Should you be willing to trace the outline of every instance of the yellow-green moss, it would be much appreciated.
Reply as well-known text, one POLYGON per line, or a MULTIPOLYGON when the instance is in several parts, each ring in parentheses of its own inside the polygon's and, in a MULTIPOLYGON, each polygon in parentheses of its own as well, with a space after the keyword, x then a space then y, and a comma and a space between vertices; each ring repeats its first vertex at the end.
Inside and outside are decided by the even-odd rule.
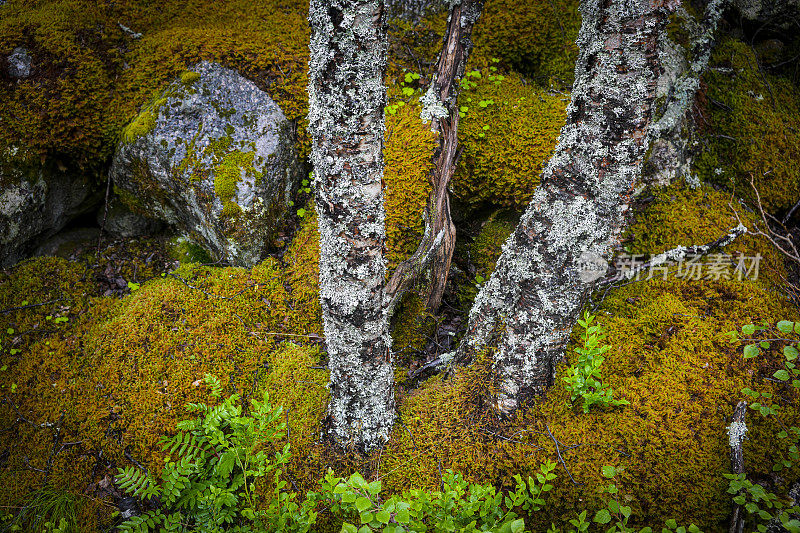
MULTIPOLYGON (((238 70, 270 93, 290 120, 297 120, 302 155, 307 155, 309 143, 305 131, 307 50, 309 34, 306 20, 307 2, 274 0, 258 5, 240 1, 219 6, 197 1, 185 3, 122 2, 109 6, 82 0, 54 0, 33 4, 6 4, 0 19, 0 53, 6 54, 21 44, 30 50, 34 65, 32 78, 0 83, 0 116, 7 118, 0 127, 0 148, 15 144, 25 147, 38 157, 57 155, 67 164, 98 171, 113 152, 124 126, 137 116, 139 108, 148 102, 154 93, 194 63, 204 59, 219 62, 238 70), (120 28, 119 22, 142 34, 141 38, 133 38, 120 28)), ((146 127, 148 121, 144 120, 137 127, 146 127)))
POLYGON ((545 2, 538 0, 495 0, 486 4, 475 28, 473 60, 477 65, 493 57, 501 59, 504 65, 533 78, 541 86, 547 86, 550 82, 562 87, 570 87, 574 77, 574 67, 577 56, 577 47, 575 43, 580 25, 577 0, 556 0, 545 2))
POLYGON ((430 130, 430 125, 423 125, 419 118, 420 109, 418 105, 406 105, 398 108, 395 114, 387 114, 384 154, 385 169, 384 174, 385 189, 384 204, 386 212, 387 258, 391 269, 414 252, 422 236, 424 228, 422 215, 430 189, 430 173, 432 169, 432 155, 437 142, 435 135, 430 130))
POLYGON ((459 126, 459 143, 463 150, 452 185, 454 195, 470 208, 486 204, 524 209, 539 181, 542 168, 551 155, 559 132, 564 123, 568 97, 546 93, 532 85, 525 85, 520 77, 513 75, 502 76, 485 68, 480 78, 466 77, 477 86, 462 91, 459 100, 460 109, 467 111, 459 126))
POLYGON ((170 256, 182 263, 214 263, 213 259, 205 249, 184 237, 180 237, 171 240, 169 244, 170 256))
POLYGON ((756 56, 752 48, 743 42, 726 37, 717 47, 712 57, 713 67, 706 76, 707 88, 700 98, 704 108, 703 147, 695 163, 696 170, 704 180, 734 188, 737 194, 751 201, 755 199, 750 183, 751 176, 759 192, 765 209, 771 212, 780 212, 788 209, 800 199, 800 106, 800 90, 787 79, 759 70, 756 56))
POLYGON ((199 80, 201 76, 199 73, 191 71, 188 71, 181 73, 180 78, 182 83, 187 84, 185 85, 190 85, 199 80))
POLYGON ((412 291, 405 296, 395 312, 392 323, 392 349, 395 354, 395 365, 405 367, 412 361, 417 359, 436 329, 436 318, 427 311, 424 300, 416 293, 412 291))
POLYGON ((232 216, 242 211, 234 201, 237 193, 237 184, 241 179, 243 171, 247 169, 252 169, 255 152, 248 152, 234 151, 226 154, 214 169, 214 188, 217 195, 223 203, 223 216, 232 216))
MULTIPOLYGON (((599 504, 597 489, 606 482, 600 468, 609 463, 626 468, 617 482, 638 518, 637 524, 659 527, 665 518, 680 518, 682 523, 694 522, 710 532, 722 528, 727 518, 731 503, 723 473, 730 471, 726 425, 744 386, 768 391, 773 386, 761 378, 772 374, 782 355, 776 350, 761 361, 743 360, 740 347, 731 345, 725 333, 745 323, 798 318, 797 310, 768 281, 690 280, 671 277, 628 284, 608 294, 598 312, 613 348, 605 360, 603 375, 616 394, 632 403, 627 407, 583 414, 569 404, 569 394, 562 385, 563 365, 547 395, 510 420, 501 423, 484 408, 493 386, 481 365, 460 372, 452 382, 433 380, 404 400, 399 412, 404 426, 397 427, 382 457, 383 484, 389 494, 413 486, 435 490, 439 482, 439 469, 454 468, 474 480, 511 488, 513 474, 533 475, 542 460, 557 462, 559 452, 579 486, 572 485, 563 466, 557 468, 558 479, 547 508, 527 521, 530 531, 544 530, 551 522, 562 523, 584 508, 595 510, 599 504), (560 442, 558 451, 548 431, 560 442)), ((684 192, 675 187, 660 194, 629 235, 629 246, 641 252, 657 252, 675 245, 712 241, 728 229, 725 194, 710 189, 684 192)), ((776 429, 760 419, 750 420, 752 441, 747 446, 747 460, 755 472, 768 473, 774 457, 767 451, 777 447, 776 429)), ((751 255, 769 253, 757 239, 742 239, 725 251, 751 255)), ((798 423, 797 394, 782 399, 788 420, 798 423)))
POLYGON ((167 102, 166 98, 158 98, 142 110, 131 123, 126 126, 122 131, 122 140, 126 143, 130 143, 152 131, 155 127, 155 123, 158 117, 159 109, 167 102))
POLYGON ((496 262, 500 255, 502 246, 514 230, 519 218, 511 211, 494 211, 483 224, 475 239, 470 247, 470 260, 476 267, 479 275, 487 279, 494 269, 496 262))
MULTIPOLYGON (((653 190, 654 199, 645 212, 628 228, 625 238, 626 249, 633 254, 656 254, 676 247, 710 243, 727 234, 729 229, 736 227, 739 223, 730 201, 730 194, 707 187, 692 189, 676 184, 669 187, 653 190)), ((785 276, 784 259, 766 239, 743 234, 723 251, 730 255, 761 256, 758 282, 763 286, 770 289, 781 283, 781 278, 785 276)), ((755 220, 754 214, 738 208, 739 217, 746 226, 752 227, 755 220)))

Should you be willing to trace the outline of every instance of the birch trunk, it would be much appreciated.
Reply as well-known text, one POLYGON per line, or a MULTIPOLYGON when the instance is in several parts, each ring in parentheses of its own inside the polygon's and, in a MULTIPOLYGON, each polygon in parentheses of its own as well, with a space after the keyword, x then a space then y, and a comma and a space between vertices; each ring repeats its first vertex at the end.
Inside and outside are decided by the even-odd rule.
POLYGON ((476 352, 494 347, 494 368, 498 381, 497 409, 504 413, 516 409, 524 399, 540 393, 553 384, 555 367, 561 357, 582 305, 599 275, 583 268, 587 263, 601 265, 610 258, 612 247, 619 239, 631 193, 637 180, 648 145, 648 129, 660 70, 658 46, 670 13, 680 1, 662 0, 584 0, 581 5, 582 25, 578 38, 579 54, 572 96, 555 152, 544 171, 541 182, 514 233, 505 244, 494 274, 480 291, 471 310, 466 338, 456 355, 458 361, 469 361, 476 352))
POLYGON ((312 137, 312 158, 316 181, 316 199, 320 236, 320 296, 330 375, 329 423, 331 435, 341 446, 369 451, 387 440, 394 418, 393 375, 388 324, 382 305, 385 275, 384 250, 385 237, 382 187, 385 90, 384 82, 387 48, 387 35, 383 11, 383 0, 310 0, 309 20, 312 28, 309 67, 309 127, 312 137))

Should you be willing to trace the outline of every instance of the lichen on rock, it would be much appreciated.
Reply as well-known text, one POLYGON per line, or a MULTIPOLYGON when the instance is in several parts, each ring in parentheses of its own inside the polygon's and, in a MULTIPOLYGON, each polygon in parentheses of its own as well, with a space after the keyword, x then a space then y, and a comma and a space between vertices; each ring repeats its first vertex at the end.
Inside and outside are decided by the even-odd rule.
POLYGON ((288 203, 299 176, 299 168, 290 126, 283 113, 268 95, 234 71, 209 62, 201 62, 159 93, 125 129, 112 165, 111 175, 116 187, 136 199, 136 204, 128 207, 152 218, 163 220, 189 236, 216 256, 235 264, 251 266, 258 262, 268 247, 281 219, 288 209, 288 203))

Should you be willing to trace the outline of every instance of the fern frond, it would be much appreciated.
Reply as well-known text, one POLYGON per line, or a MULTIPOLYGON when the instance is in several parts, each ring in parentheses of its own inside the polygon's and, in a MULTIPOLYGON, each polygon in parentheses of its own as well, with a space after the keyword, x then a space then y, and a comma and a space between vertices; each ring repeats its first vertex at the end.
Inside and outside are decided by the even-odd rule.
POLYGON ((119 474, 115 477, 115 481, 118 487, 127 493, 142 499, 147 499, 160 495, 160 489, 153 481, 150 475, 132 466, 118 469, 119 474))

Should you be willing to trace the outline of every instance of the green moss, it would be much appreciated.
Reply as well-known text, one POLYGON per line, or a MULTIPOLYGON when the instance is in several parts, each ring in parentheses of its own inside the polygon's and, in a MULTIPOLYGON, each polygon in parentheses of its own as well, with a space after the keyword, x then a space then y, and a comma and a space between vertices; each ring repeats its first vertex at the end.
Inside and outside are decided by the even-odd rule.
POLYGON ((217 195, 223 203, 222 216, 231 216, 241 212, 241 208, 235 204, 235 200, 237 189, 237 183, 242 179, 242 173, 247 171, 247 169, 252 169, 255 152, 248 152, 234 151, 226 154, 214 169, 214 188, 217 195))
POLYGON ((134 141, 138 138, 148 134, 155 128, 155 124, 158 117, 160 108, 167 103, 167 98, 162 96, 156 99, 145 107, 136 117, 135 119, 122 130, 122 141, 125 143, 130 143, 134 141))
POLYGON ((201 76, 198 72, 187 71, 180 74, 180 78, 182 83, 186 85, 190 85, 199 80, 201 76))
POLYGON ((203 248, 184 237, 179 237, 171 241, 170 246, 170 255, 181 263, 200 263, 209 264, 215 262, 210 254, 203 248))
POLYGON ((538 183, 543 166, 550 157, 560 130, 564 123, 567 97, 546 93, 532 85, 526 85, 519 76, 510 75, 499 78, 497 73, 484 69, 480 78, 468 77, 476 86, 462 91, 459 100, 460 109, 467 109, 459 128, 459 143, 463 150, 452 185, 454 195, 470 209, 488 204, 524 209, 538 183))
POLYGON ((577 56, 577 47, 575 43, 580 25, 580 18, 577 0, 556 0, 545 2, 534 0, 497 0, 486 4, 475 28, 473 59, 474 64, 485 64, 489 58, 499 58, 504 65, 533 79, 541 86, 547 86, 551 83, 561 87, 570 87, 574 77, 574 67, 577 56))
POLYGON ((387 114, 387 122, 384 151, 385 168, 384 173, 385 190, 384 203, 386 213, 387 257, 391 269, 414 252, 422 236, 424 225, 422 217, 430 189, 429 179, 432 168, 432 155, 437 142, 435 135, 430 130, 430 126, 422 124, 419 118, 420 109, 418 105, 406 105, 398 108, 395 114, 387 114))
POLYGON ((406 367, 422 353, 427 343, 434 335, 437 323, 435 317, 428 312, 422 298, 414 292, 408 292, 395 312, 392 323, 392 349, 395 354, 395 366, 406 367))
POLYGON ((500 210, 492 213, 483 224, 470 248, 470 259, 477 269, 479 275, 487 279, 494 269, 496 262, 500 255, 502 246, 510 236, 517 224, 518 218, 515 213, 504 210, 500 210))
MULTIPOLYGON (((626 247, 632 254, 656 254, 676 247, 710 243, 724 235, 740 223, 731 206, 729 194, 707 187, 692 189, 677 185, 652 191, 654 198, 644 215, 640 216, 628 229, 625 237, 626 247)), ((765 239, 744 234, 726 248, 725 253, 732 255, 760 256, 759 284, 769 289, 781 283, 786 274, 783 257, 765 239)), ((745 225, 752 227, 755 219, 753 214, 740 208, 738 215, 745 225)))
MULTIPOLYGON (((216 61, 238 70, 270 93, 290 120, 297 120, 302 156, 308 153, 308 139, 305 132, 308 29, 306 20, 307 2, 274 0, 255 6, 242 1, 222 7, 196 1, 180 4, 145 2, 121 2, 108 7, 84 0, 52 0, 33 4, 5 5, 0 23, 0 53, 6 54, 21 44, 30 50, 36 68, 29 79, 0 83, 0 116, 7 117, 0 126, 0 148, 15 145, 26 146, 37 158, 58 156, 66 165, 99 172, 114 150, 123 130, 160 88, 200 60, 216 61), (120 28, 119 21, 144 35, 135 40, 120 28), (195 22, 188 26, 183 22, 190 19, 195 22), (237 20, 234 28, 229 21, 237 20)), ((145 116, 126 132, 125 138, 133 138, 147 129, 152 117, 145 116)))
POLYGON ((703 116, 706 122, 703 139, 704 146, 695 162, 696 171, 705 180, 734 189, 737 194, 753 202, 756 198, 749 182, 752 178, 766 210, 774 213, 787 210, 800 199, 800 94, 800 90, 787 79, 761 71, 754 50, 746 44, 727 37, 716 48, 712 58, 712 67, 705 78, 707 89, 699 96, 704 108, 703 116))

